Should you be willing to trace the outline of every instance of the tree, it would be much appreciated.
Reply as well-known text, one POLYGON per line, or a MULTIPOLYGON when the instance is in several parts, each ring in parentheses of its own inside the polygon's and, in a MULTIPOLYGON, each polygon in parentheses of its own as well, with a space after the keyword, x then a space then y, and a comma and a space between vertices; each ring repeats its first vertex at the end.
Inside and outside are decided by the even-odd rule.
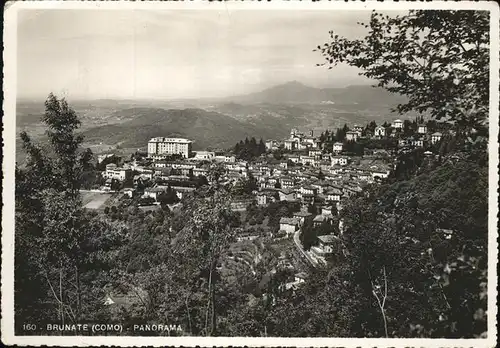
POLYGON ((48 147, 43 147, 33 143, 25 132, 21 133, 21 139, 28 158, 25 168, 16 168, 16 227, 15 231, 16 245, 15 293, 16 297, 16 322, 59 320, 61 324, 68 323, 76 323, 91 319, 100 303, 102 294, 101 279, 94 274, 89 274, 89 268, 98 274, 102 269, 107 267, 109 246, 119 242, 121 233, 102 219, 95 213, 90 213, 83 209, 79 194, 79 189, 83 174, 90 169, 91 152, 79 149, 83 139, 76 131, 80 124, 78 117, 64 100, 59 100, 51 93, 45 103, 46 111, 41 121, 47 126, 48 147), (26 286, 37 288, 36 294, 26 286))
POLYGON ((174 189, 172 189, 169 184, 165 192, 160 193, 160 194, 157 199, 160 203, 162 207, 179 202, 179 199, 174 189))
POLYGON ((487 168, 470 159, 457 164, 447 164, 409 180, 379 187, 374 187, 363 197, 358 197, 347 204, 341 212, 346 230, 341 238, 349 253, 348 261, 354 271, 356 283, 363 289, 360 308, 366 306, 363 311, 365 330, 375 336, 434 337, 474 337, 482 334, 485 329, 482 313, 484 302, 483 286, 485 265, 481 260, 486 257, 487 221, 485 213, 481 215, 476 209, 487 206, 487 168), (466 181, 470 184, 466 189, 457 191, 466 181))
POLYGON ((345 138, 346 134, 349 129, 348 128, 345 124, 343 128, 339 128, 337 129, 335 137, 338 142, 343 142, 345 138))
POLYGON ((110 189, 114 191, 119 191, 121 187, 121 184, 119 180, 115 178, 113 178, 111 182, 110 189))
POLYGON ((207 179, 206 176, 199 174, 196 178, 196 182, 198 187, 204 186, 209 184, 207 179))
POLYGON ((229 205, 229 197, 224 193, 218 192, 208 200, 199 200, 191 202, 192 206, 183 215, 191 217, 179 235, 174 252, 175 259, 182 265, 183 274, 178 276, 186 277, 182 284, 191 293, 200 291, 201 301, 197 318, 192 318, 192 326, 196 325, 198 332, 208 336, 217 334, 217 313, 219 312, 218 289, 220 278, 216 267, 219 263, 222 254, 233 237, 234 230, 230 227, 232 220, 236 218, 229 205))
POLYGON ((317 175, 317 178, 320 180, 324 180, 325 178, 325 174, 320 170, 317 175))
POLYGON ((262 138, 261 138, 258 145, 258 151, 259 155, 260 155, 266 152, 266 147, 264 142, 262 138))
POLYGON ((309 218, 303 225, 301 229, 301 233, 299 237, 302 244, 305 250, 309 250, 311 246, 313 246, 317 244, 317 232, 313 227, 312 221, 309 218))
POLYGON ((411 10, 408 14, 392 17, 373 11, 369 24, 359 23, 370 31, 363 39, 350 40, 330 32, 332 41, 317 47, 327 62, 319 65, 333 65, 343 63, 360 68, 364 76, 377 80, 379 86, 388 90, 408 97, 408 102, 398 105, 397 111, 401 112, 416 111, 421 113, 426 112, 438 120, 445 118, 455 121, 459 131, 472 127, 486 127, 488 120, 489 89, 489 16, 488 11, 411 10))
POLYGON ((371 121, 366 127, 365 129, 371 131, 369 132, 374 133, 376 126, 377 128, 377 123, 375 121, 371 121))
POLYGON ((45 112, 42 118, 42 122, 46 125, 47 129, 46 133, 49 139, 50 146, 50 150, 55 156, 52 158, 39 147, 33 143, 26 132, 21 132, 21 139, 23 143, 23 147, 27 153, 28 157, 28 168, 40 170, 39 178, 43 180, 50 180, 42 187, 59 189, 68 191, 71 195, 76 196, 81 185, 83 173, 91 168, 92 152, 88 149, 84 151, 79 151, 79 147, 83 141, 83 137, 75 132, 81 123, 73 109, 72 110, 64 99, 59 100, 51 93, 48 97, 45 103, 45 112))
POLYGON ((310 204, 309 206, 308 204, 307 211, 310 213, 314 215, 318 214, 317 208, 315 204, 310 204))

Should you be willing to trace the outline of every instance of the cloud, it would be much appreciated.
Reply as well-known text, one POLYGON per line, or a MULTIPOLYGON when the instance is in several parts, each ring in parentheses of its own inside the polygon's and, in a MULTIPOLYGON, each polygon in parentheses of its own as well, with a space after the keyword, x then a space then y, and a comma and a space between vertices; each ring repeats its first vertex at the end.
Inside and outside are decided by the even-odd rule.
POLYGON ((313 48, 329 39, 328 30, 334 30, 342 35, 359 37, 364 34, 364 29, 356 25, 356 21, 369 19, 369 11, 274 11, 270 10, 206 11, 187 10, 177 11, 43 10, 24 10, 20 13, 18 27, 18 93, 22 96, 44 96, 50 91, 67 90, 70 95, 81 98, 128 98, 141 96, 174 98, 233 94, 250 91, 291 80, 297 80, 314 85, 334 85, 347 81, 363 81, 357 75, 357 69, 342 67, 330 70, 315 67, 316 63, 322 62, 322 58, 313 48))

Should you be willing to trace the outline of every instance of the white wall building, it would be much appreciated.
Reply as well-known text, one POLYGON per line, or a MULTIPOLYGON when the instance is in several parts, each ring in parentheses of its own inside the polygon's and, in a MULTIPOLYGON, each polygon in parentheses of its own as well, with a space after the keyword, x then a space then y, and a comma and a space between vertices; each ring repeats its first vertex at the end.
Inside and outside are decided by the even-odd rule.
POLYGON ((374 135, 377 137, 381 138, 386 136, 386 129, 382 126, 378 126, 375 128, 374 135))
POLYGON ((438 143, 441 139, 442 137, 442 133, 438 132, 436 132, 431 135, 431 140, 432 144, 438 143))
POLYGON ((108 179, 116 179, 120 181, 124 181, 128 178, 132 176, 132 171, 131 169, 118 167, 114 164, 109 164, 106 166, 106 170, 107 171, 103 172, 103 176, 108 179))
POLYGON ((236 160, 235 156, 231 156, 219 155, 214 157, 215 161, 220 162, 230 163, 234 163, 236 160))
POLYGON ((215 152, 205 151, 197 151, 196 150, 194 159, 197 160, 211 160, 215 158, 215 152))
POLYGON ((331 164, 332 166, 337 165, 341 165, 343 166, 348 164, 348 160, 347 157, 337 156, 332 156, 331 159, 331 164))
POLYGON ((333 152, 337 152, 338 153, 342 151, 343 149, 343 143, 339 142, 337 142, 333 144, 333 152))
POLYGON ((192 149, 192 141, 187 139, 181 138, 173 138, 157 137, 151 139, 148 143, 148 157, 152 157, 154 155, 168 155, 179 154, 186 158, 190 157, 192 149))
POLYGON ((393 122, 392 127, 396 129, 402 129, 403 127, 403 121, 399 119, 398 119, 393 122))
POLYGON ((424 124, 422 124, 418 126, 418 128, 417 132, 420 134, 426 134, 427 132, 427 126, 424 124))
POLYGON ((358 132, 354 131, 348 131, 346 134, 346 139, 349 141, 357 141, 357 140, 360 135, 358 132))

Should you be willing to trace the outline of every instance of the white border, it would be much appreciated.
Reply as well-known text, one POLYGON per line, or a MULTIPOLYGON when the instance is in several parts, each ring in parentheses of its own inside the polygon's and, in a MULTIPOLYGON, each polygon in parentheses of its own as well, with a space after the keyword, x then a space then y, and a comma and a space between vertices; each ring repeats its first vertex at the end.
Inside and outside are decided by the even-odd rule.
POLYGON ((46 1, 18 2, 12 1, 5 5, 4 16, 4 79, 3 156, 3 178, 2 237, 2 292, 1 324, 2 342, 9 345, 30 345, 87 346, 91 345, 142 346, 146 345, 157 346, 229 346, 343 346, 348 347, 369 346, 373 347, 386 346, 414 346, 439 347, 454 346, 495 347, 497 338, 496 314, 497 259, 498 185, 498 143, 499 97, 498 93, 499 79, 499 8, 497 2, 440 2, 442 1, 408 3, 380 2, 313 2, 299 1, 244 2, 240 1, 224 2, 191 1, 185 2, 163 2, 93 1, 89 2, 71 1, 46 1), (14 277, 14 186, 15 140, 16 91, 17 67, 16 59, 17 49, 17 12, 21 9, 96 9, 117 10, 131 9, 152 10, 199 9, 224 11, 240 9, 265 10, 367 10, 452 9, 489 10, 491 15, 490 22, 490 123, 489 182, 489 201, 488 318, 488 339, 382 339, 328 338, 190 337, 103 337, 69 336, 65 337, 51 336, 15 336, 13 323, 14 309, 13 293, 14 277))

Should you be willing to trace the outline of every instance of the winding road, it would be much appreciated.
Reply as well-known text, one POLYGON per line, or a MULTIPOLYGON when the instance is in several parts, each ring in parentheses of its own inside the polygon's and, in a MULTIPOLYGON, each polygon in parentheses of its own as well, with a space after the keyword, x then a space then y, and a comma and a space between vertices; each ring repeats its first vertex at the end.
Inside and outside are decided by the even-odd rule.
POLYGON ((301 254, 305 257, 312 267, 318 267, 318 263, 304 250, 299 238, 301 229, 295 232, 293 237, 294 243, 300 254, 301 254))

